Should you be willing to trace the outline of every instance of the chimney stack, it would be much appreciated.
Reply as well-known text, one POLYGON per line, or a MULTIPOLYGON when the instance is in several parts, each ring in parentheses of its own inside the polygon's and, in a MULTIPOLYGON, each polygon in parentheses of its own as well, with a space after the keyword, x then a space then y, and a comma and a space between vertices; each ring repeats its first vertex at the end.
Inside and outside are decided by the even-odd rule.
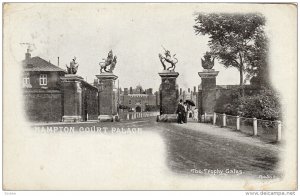
POLYGON ((25 54, 25 60, 29 60, 31 58, 31 54, 28 48, 27 51, 25 54))
POLYGON ((124 95, 128 95, 128 88, 124 88, 124 95))
POLYGON ((147 89, 147 90, 146 94, 151 95, 153 94, 153 90, 154 89, 151 88, 147 89))
POLYGON ((98 79, 94 79, 94 86, 97 86, 98 82, 98 79))
POLYGON ((58 59, 58 68, 59 66, 59 57, 57 57, 58 59))
POLYGON ((130 88, 130 90, 129 94, 133 94, 133 90, 131 86, 130 88))

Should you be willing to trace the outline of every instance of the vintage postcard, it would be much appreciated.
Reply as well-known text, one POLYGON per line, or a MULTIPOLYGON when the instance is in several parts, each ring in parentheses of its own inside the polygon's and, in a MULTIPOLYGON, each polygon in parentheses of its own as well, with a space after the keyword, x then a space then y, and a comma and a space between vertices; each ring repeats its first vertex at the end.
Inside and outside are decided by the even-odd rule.
POLYGON ((270 190, 293 191, 297 189, 297 4, 221 3, 3 3, 3 190, 156 190, 270 190))

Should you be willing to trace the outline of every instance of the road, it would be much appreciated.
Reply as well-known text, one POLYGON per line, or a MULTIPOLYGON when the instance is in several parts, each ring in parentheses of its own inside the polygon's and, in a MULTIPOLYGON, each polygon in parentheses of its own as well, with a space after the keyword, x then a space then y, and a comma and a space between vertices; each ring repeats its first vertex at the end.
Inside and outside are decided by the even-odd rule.
MULTIPOLYGON (((101 126, 108 127, 108 130, 115 130, 123 128, 127 130, 129 128, 139 128, 144 133, 153 133, 157 134, 162 138, 165 148, 166 156, 165 156, 167 168, 175 174, 194 176, 202 176, 217 175, 221 177, 242 176, 246 176, 265 179, 276 178, 282 176, 277 168, 279 160, 280 146, 277 144, 266 143, 256 138, 253 138, 241 133, 234 132, 227 129, 214 127, 210 125, 193 122, 189 122, 185 125, 181 125, 174 123, 160 123, 156 122, 154 117, 149 118, 139 119, 132 121, 126 121, 115 123, 102 123, 101 126)), ((67 127, 70 126, 77 128, 92 127, 100 124, 94 123, 83 123, 75 125, 63 125, 67 127)), ((59 125, 51 125, 54 127, 59 125)))

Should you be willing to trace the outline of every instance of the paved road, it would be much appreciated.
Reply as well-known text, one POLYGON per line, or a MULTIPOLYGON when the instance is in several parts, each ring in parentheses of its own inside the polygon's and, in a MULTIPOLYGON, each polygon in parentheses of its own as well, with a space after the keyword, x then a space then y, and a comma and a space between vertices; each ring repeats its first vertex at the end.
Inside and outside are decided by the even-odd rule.
MULTIPOLYGON (((280 173, 277 169, 280 150, 279 144, 269 144, 252 137, 225 129, 218 128, 205 124, 201 124, 194 122, 190 122, 186 125, 182 125, 170 123, 157 123, 154 117, 139 119, 132 121, 125 121, 118 123, 104 123, 102 126, 118 128, 140 128, 146 132, 153 132, 157 133, 163 138, 166 148, 167 155, 166 159, 166 163, 169 169, 175 173, 183 175, 198 175, 205 176, 210 175, 227 176, 251 176, 257 178, 275 178, 280 177, 280 173)), ((63 125, 65 126, 90 127, 98 124, 94 123, 86 123, 78 125, 63 125)))
MULTIPOLYGON (((279 177, 279 173, 276 170, 278 159, 278 151, 276 145, 274 150, 271 144, 267 144, 255 145, 249 142, 241 141, 239 137, 233 138, 224 137, 213 134, 210 134, 200 129, 205 129, 206 127, 200 125, 198 130, 193 130, 179 127, 181 125, 162 125, 162 132, 167 144, 168 158, 168 165, 174 172, 183 173, 191 173, 191 169, 197 169, 197 175, 211 175, 211 172, 225 171, 231 175, 240 175, 241 172, 246 175, 264 178, 274 178, 279 177), (206 169, 216 170, 218 171, 210 171, 210 174, 206 169)), ((248 136, 241 134, 241 137, 248 137, 248 136)), ((231 134, 230 130, 226 130, 230 134, 231 134)))

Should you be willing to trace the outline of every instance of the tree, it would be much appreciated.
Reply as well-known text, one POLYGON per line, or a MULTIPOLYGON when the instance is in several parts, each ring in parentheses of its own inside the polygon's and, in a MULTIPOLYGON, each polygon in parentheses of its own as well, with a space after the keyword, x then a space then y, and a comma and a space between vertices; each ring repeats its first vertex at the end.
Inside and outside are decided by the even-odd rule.
POLYGON ((229 115, 234 115, 234 116, 238 115, 242 117, 252 118, 254 117, 260 119, 273 121, 276 120, 280 120, 281 114, 280 95, 274 91, 267 88, 263 88, 258 91, 250 94, 247 94, 243 97, 238 95, 238 91, 233 90, 230 94, 223 93, 217 100, 215 111, 219 113, 225 113, 229 115))
POLYGON ((259 72, 263 70, 266 65, 266 59, 267 49, 266 45, 267 41, 264 31, 265 19, 262 15, 258 14, 204 14, 200 13, 195 20, 196 24, 194 26, 195 34, 209 35, 209 45, 211 54, 216 58, 226 67, 236 67, 240 73, 240 85, 243 86, 244 80, 244 73, 247 73, 247 79, 253 76, 257 76, 259 72))
POLYGON ((259 86, 270 87, 269 81, 268 68, 267 56, 268 52, 267 45, 268 47, 268 41, 264 33, 259 33, 256 38, 255 41, 254 46, 256 47, 252 47, 249 51, 249 54, 247 59, 247 64, 251 65, 247 67, 246 70, 248 74, 248 78, 249 80, 252 75, 251 81, 250 79, 251 84, 259 86))

